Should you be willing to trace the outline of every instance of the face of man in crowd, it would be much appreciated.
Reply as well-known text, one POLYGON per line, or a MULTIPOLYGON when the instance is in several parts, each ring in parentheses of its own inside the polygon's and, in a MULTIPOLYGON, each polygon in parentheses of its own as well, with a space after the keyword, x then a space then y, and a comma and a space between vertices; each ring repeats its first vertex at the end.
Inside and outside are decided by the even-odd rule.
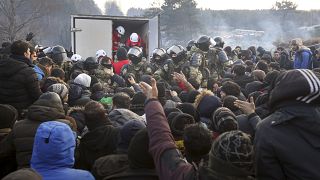
POLYGON ((31 55, 29 47, 25 53, 24 51, 24 56, 29 59, 31 58, 31 55))
POLYGON ((280 58, 280 54, 278 53, 274 53, 274 58, 275 60, 279 60, 280 58))
POLYGON ((36 52, 32 52, 30 55, 30 59, 33 61, 37 60, 37 53, 36 52))

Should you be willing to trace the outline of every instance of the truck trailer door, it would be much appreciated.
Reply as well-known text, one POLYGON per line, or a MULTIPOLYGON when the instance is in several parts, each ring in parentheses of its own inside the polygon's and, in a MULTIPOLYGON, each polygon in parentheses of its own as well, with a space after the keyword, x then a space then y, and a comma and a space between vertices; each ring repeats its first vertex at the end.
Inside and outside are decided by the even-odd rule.
POLYGON ((149 20, 149 30, 148 34, 149 40, 148 44, 149 44, 148 48, 149 56, 152 56, 152 51, 160 46, 159 41, 159 16, 155 16, 155 17, 149 20))
POLYGON ((72 42, 73 52, 81 55, 84 59, 91 56, 95 57, 96 50, 102 49, 106 51, 108 57, 112 57, 112 52, 110 51, 112 48, 112 20, 100 19, 87 18, 79 17, 72 17, 72 24, 73 25, 72 32, 72 42))

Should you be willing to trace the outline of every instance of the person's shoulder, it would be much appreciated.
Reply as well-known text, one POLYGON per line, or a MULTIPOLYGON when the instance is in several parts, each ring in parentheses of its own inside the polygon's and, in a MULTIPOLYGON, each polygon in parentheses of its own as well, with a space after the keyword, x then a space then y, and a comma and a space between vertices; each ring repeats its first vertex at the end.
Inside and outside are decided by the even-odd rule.
POLYGON ((64 177, 67 179, 76 178, 78 180, 94 180, 95 178, 93 176, 89 171, 77 169, 70 169, 69 174, 68 172, 69 176, 70 177, 64 177))

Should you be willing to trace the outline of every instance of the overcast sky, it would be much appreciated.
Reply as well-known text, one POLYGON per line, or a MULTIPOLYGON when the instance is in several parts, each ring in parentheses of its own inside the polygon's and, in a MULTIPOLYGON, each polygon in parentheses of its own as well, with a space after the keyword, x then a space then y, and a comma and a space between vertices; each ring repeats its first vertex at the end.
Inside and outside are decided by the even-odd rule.
MULTIPOLYGON (((208 8, 216 10, 235 9, 248 9, 252 10, 257 9, 270 9, 272 6, 278 0, 195 0, 198 4, 198 8, 208 8)), ((106 1, 116 1, 122 10, 122 11, 126 13, 128 9, 132 7, 136 7, 147 8, 151 6, 152 2, 154 2, 154 0, 94 0, 99 7, 104 11, 104 5, 106 1)), ((305 10, 320 9, 320 0, 290 0, 298 4, 298 10, 305 10)), ((163 0, 157 0, 161 2, 163 0)))

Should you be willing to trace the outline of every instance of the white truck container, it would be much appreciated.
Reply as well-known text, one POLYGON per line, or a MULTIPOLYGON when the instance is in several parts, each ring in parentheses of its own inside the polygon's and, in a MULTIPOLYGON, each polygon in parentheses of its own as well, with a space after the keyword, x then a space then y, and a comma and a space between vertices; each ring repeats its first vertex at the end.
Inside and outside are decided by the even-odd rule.
POLYGON ((92 56, 94 57, 97 50, 102 49, 106 51, 108 57, 112 57, 112 34, 114 29, 119 26, 123 26, 125 29, 125 36, 120 40, 124 43, 130 36, 133 32, 138 33, 146 44, 146 57, 149 57, 154 49, 159 47, 160 43, 159 19, 159 15, 154 17, 150 19, 137 17, 115 16, 93 15, 71 15, 71 39, 72 49, 74 53, 79 54, 84 58, 92 56))

